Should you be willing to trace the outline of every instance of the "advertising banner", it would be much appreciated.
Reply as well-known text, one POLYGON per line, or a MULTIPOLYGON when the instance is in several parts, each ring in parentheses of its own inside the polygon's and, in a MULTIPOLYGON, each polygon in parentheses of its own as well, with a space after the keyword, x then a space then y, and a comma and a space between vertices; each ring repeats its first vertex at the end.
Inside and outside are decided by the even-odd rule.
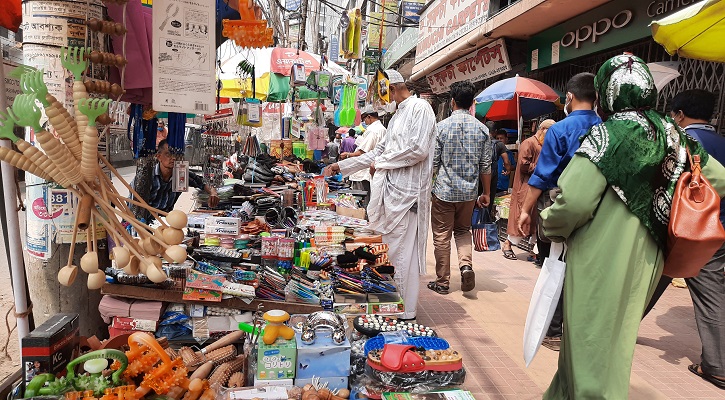
POLYGON ((433 92, 437 94, 448 92, 451 83, 465 81, 476 82, 510 71, 511 67, 503 39, 498 40, 440 68, 428 75, 426 79, 433 92))
POLYGON ((490 0, 436 0, 420 15, 420 31, 415 62, 419 63, 473 30, 487 20, 490 0))

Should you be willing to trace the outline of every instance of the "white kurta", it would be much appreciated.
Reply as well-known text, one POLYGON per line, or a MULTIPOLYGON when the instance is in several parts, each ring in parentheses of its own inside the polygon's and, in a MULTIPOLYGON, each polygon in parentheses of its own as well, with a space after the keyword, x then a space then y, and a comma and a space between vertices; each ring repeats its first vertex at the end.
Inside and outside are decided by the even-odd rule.
MULTIPOLYGON (((416 240, 404 241, 418 249, 398 249, 390 246, 391 259, 403 259, 396 257, 397 252, 418 255, 407 259, 396 266, 396 279, 405 279, 404 288, 413 286, 417 288, 418 282, 408 282, 411 269, 417 269, 421 275, 426 273, 425 255, 430 214, 430 205, 432 169, 436 132, 435 114, 427 101, 412 96, 398 104, 398 110, 389 123, 385 136, 373 150, 360 156, 338 162, 341 173, 345 176, 369 166, 374 162, 376 170, 371 182, 371 196, 368 208, 368 214, 371 228, 385 235, 400 235, 408 232, 417 236, 416 240), (405 218, 410 210, 417 214, 417 229, 411 229, 405 218)), ((413 311, 405 313, 404 318, 411 318, 415 316, 415 305, 417 301, 417 290, 411 290, 403 293, 407 309, 413 311)))
MULTIPOLYGON (((382 139, 386 132, 385 126, 378 120, 368 126, 363 134, 359 137, 356 140, 357 149, 362 151, 363 153, 367 153, 373 151, 377 145, 382 139)), ((369 171, 369 168, 364 168, 351 174, 349 178, 352 181, 359 182, 364 180, 373 181, 369 171)))

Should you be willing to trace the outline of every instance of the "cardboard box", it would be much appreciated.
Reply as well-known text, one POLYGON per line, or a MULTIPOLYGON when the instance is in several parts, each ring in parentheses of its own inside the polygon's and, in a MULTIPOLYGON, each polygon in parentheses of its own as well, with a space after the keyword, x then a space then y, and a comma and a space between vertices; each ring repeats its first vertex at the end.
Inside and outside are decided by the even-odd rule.
POLYGON ((117 316, 113 318, 111 326, 116 329, 121 330, 138 331, 155 332, 158 327, 158 321, 139 319, 128 317, 119 317, 117 316))
POLYGON ((65 371, 66 365, 79 354, 79 314, 56 314, 34 330, 27 336, 22 339, 21 345, 22 365, 25 383, 29 383, 35 375, 42 373, 51 373, 61 376, 65 371))
POLYGON ((205 218, 205 225, 216 226, 223 226, 233 228, 239 228, 240 224, 240 219, 233 217, 220 217, 213 216, 205 218))
POLYGON ((332 342, 330 329, 318 330, 313 344, 309 345, 302 343, 300 333, 296 334, 297 348, 296 379, 310 379, 317 376, 321 378, 347 376, 350 374, 351 345, 346 338, 343 344, 338 345, 332 342))
MULTIPOLYGON (((294 380, 290 378, 290 379, 263 380, 262 380, 255 377, 254 382, 254 387, 258 388, 267 387, 271 387, 273 391, 270 396, 255 396, 256 398, 265 399, 280 399, 277 395, 279 389, 284 390, 285 396, 289 397, 287 394, 287 388, 291 388, 294 384, 294 380)), ((247 397, 234 397, 240 399, 247 399, 247 397)), ((230 395, 230 399, 233 399, 230 395)))
POLYGON ((226 277, 222 276, 204 274, 200 272, 192 270, 188 270, 186 277, 186 287, 191 288, 211 290, 222 291, 224 282, 226 281, 226 277))
POLYGON ((339 206, 337 206, 336 211, 338 215, 344 216, 361 219, 365 219, 366 214, 366 210, 363 208, 356 208, 356 209, 339 206))
MULTIPOLYGON (((348 389, 348 376, 344 376, 340 377, 319 377, 319 384, 327 384, 327 389, 333 390, 348 389)), ((297 387, 303 387, 307 384, 313 384, 313 378, 308 378, 302 379, 297 377, 294 382, 297 387)))
POLYGON ((368 313, 371 314, 380 315, 397 316, 403 314, 405 310, 403 301, 402 300, 398 302, 382 303, 368 303, 368 313))
POLYGON ((264 343, 261 336, 258 343, 257 366, 256 379, 263 380, 277 380, 294 378, 296 369, 297 351, 296 340, 286 340, 279 337, 274 344, 268 345, 264 343))

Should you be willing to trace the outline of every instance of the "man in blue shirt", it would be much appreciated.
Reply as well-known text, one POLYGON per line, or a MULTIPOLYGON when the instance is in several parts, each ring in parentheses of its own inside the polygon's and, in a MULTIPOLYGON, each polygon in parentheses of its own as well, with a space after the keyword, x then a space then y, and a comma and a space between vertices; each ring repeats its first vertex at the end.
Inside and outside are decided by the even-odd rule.
MULTIPOLYGON (((725 244, 701 270, 698 276, 686 279, 687 284, 693 302, 696 322, 702 345, 701 363, 688 366, 690 371, 720 388, 725 389, 725 324, 725 312, 725 244)), ((715 127, 710 124, 710 119, 713 114, 716 102, 716 95, 704 90, 696 89, 681 92, 673 98, 671 115, 675 122, 691 136, 702 144, 707 153, 725 165, 725 138, 717 133, 715 127)), ((673 279, 663 275, 645 312, 645 317, 673 279)), ((725 228, 725 200, 721 200, 720 220, 725 228)))
MULTIPOLYGON (((518 222, 520 232, 527 232, 531 221, 531 214, 538 200, 539 205, 538 209, 542 210, 552 204, 552 190, 556 189, 558 179, 580 145, 580 138, 589 132, 591 127, 601 122, 600 118, 593 109, 596 98, 596 91, 594 85, 594 75, 590 73, 581 73, 574 76, 568 81, 566 89, 565 119, 553 125, 548 131, 543 143, 536 167, 528 183, 529 189, 518 222)), ((563 315, 562 310, 563 296, 562 296, 544 341, 544 346, 558 351, 562 333, 562 325, 563 315)), ((540 261, 549 255, 550 241, 543 236, 540 229, 537 242, 540 261)), ((539 227, 544 225, 539 222, 539 227)))

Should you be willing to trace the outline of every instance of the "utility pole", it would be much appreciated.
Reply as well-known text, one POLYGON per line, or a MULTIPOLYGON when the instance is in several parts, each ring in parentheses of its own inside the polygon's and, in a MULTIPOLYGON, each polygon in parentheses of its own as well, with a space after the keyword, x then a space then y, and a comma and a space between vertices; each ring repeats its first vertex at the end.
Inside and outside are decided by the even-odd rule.
POLYGON ((306 39, 306 27, 308 16, 308 4, 309 0, 302 0, 300 12, 301 16, 301 24, 299 30, 299 38, 298 49, 305 50, 307 46, 306 39))

